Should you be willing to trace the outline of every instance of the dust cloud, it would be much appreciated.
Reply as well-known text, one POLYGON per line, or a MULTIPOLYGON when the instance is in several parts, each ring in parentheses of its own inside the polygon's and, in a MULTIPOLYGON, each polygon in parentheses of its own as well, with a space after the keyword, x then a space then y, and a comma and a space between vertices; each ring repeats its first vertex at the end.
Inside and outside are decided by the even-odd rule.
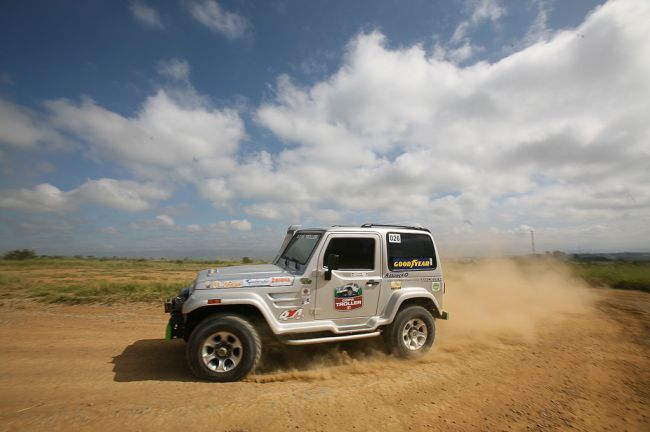
MULTIPOLYGON (((569 314, 579 314, 588 311, 596 298, 596 294, 581 280, 573 276, 567 265, 560 261, 549 259, 527 260, 503 259, 487 259, 468 263, 451 262, 444 265, 446 292, 444 299, 444 309, 450 312, 450 321, 436 320, 436 340, 431 351, 416 362, 423 364, 443 362, 454 365, 456 357, 477 344, 518 344, 532 341, 545 324, 569 314)), ((302 347, 285 347, 264 353, 262 363, 255 373, 245 379, 250 382, 265 383, 292 381, 312 382, 339 379, 343 372, 346 376, 394 372, 403 374, 404 362, 387 353, 381 337, 337 344, 327 344, 302 347)))
POLYGON ((533 260, 497 259, 487 259, 469 263, 451 263, 444 267, 446 290, 443 308, 450 311, 450 320, 439 327, 439 335, 445 338, 481 339, 487 342, 491 339, 502 337, 518 337, 533 338, 544 323, 568 313, 585 313, 593 303, 596 295, 584 281, 573 276, 568 266, 560 260, 542 258, 533 260))

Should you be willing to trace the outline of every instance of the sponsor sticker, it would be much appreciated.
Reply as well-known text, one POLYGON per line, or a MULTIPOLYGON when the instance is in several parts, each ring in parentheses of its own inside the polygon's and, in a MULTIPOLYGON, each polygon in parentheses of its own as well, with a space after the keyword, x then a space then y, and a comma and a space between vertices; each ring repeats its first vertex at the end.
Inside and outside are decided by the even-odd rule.
POLYGON ((399 281, 391 281, 390 285, 392 290, 397 290, 401 289, 401 282, 399 281))
POLYGON ((418 270, 433 269, 433 258, 393 258, 391 263, 393 270, 418 270))
POLYGON ((222 286, 225 288, 236 288, 241 287, 243 286, 243 282, 240 280, 236 281, 225 281, 222 286))
POLYGON ((292 277, 273 277, 272 279, 271 277, 270 285, 273 286, 285 286, 292 285, 293 283, 294 278, 292 277))
POLYGON ((432 288, 431 288, 433 292, 436 292, 440 290, 441 288, 441 283, 439 282, 432 282, 432 288))
POLYGON ((284 311, 279 317, 279 319, 284 321, 291 320, 298 320, 302 319, 303 315, 303 309, 301 308, 299 309, 293 309, 284 311))
POLYGON ((312 279, 310 278, 304 277, 300 279, 300 283, 306 285, 311 285, 312 283, 312 279))
POLYGON ((272 279, 268 278, 257 278, 255 279, 247 279, 243 281, 244 286, 251 287, 262 286, 266 286, 270 285, 272 279))
MULTIPOLYGON (((224 286, 223 282, 217 281, 213 281, 211 285, 212 288, 223 288, 224 286)), ((206 283, 209 285, 210 283, 211 282, 206 283)), ((211 286, 205 286, 208 288, 211 286)))
POLYGON ((209 268, 207 274, 209 275, 213 275, 213 274, 218 272, 220 270, 217 268, 211 268, 210 270, 209 268))
POLYGON ((298 234, 296 237, 300 239, 306 239, 315 240, 319 238, 319 235, 317 234, 298 234))
POLYGON ((393 273, 389 272, 390 273, 386 273, 384 277, 387 278, 391 279, 392 278, 407 278, 409 274, 408 272, 397 273, 393 273))
POLYGON ((350 277, 365 277, 369 274, 366 272, 354 272, 350 274, 350 277))
POLYGON ((389 243, 401 243, 401 235, 397 233, 389 233, 388 236, 389 243))
POLYGON ((334 297, 334 306, 336 310, 343 311, 347 311, 361 308, 363 304, 363 292, 361 287, 356 284, 347 284, 343 286, 335 288, 334 297))

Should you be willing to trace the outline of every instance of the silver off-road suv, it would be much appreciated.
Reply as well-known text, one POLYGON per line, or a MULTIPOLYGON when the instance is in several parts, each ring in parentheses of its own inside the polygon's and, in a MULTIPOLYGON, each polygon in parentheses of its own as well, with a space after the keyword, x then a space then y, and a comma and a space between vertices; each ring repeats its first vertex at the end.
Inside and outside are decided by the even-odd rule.
POLYGON ((447 319, 448 315, 441 307, 445 288, 438 253, 431 232, 425 228, 391 225, 365 224, 360 227, 336 226, 325 229, 302 229, 298 226, 290 226, 280 251, 272 264, 227 267, 201 270, 191 285, 165 304, 165 311, 171 314, 166 334, 166 338, 184 338, 187 342, 187 359, 190 369, 198 378, 220 382, 240 380, 254 369, 260 358, 263 345, 281 343, 291 345, 300 345, 346 341, 383 336, 388 348, 398 356, 411 357, 428 351, 435 338, 435 318, 447 319))

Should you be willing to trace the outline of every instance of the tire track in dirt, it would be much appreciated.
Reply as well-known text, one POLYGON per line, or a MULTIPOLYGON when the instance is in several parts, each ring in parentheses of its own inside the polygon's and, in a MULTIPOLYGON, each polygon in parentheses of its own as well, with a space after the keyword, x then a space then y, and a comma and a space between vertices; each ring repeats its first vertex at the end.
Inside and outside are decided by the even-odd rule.
MULTIPOLYGON (((500 317, 499 303, 489 303, 490 287, 483 282, 479 295, 488 293, 489 314, 477 313, 470 289, 479 285, 474 279, 448 278, 447 306, 452 312, 452 322, 438 322, 438 338, 431 352, 417 361, 403 361, 384 355, 378 341, 282 350, 243 382, 224 384, 196 382, 184 364, 184 342, 161 340, 165 319, 158 305, 78 306, 45 305, 31 302, 6 303, 0 307, 0 430, 112 430, 120 427, 135 430, 207 429, 222 431, 355 430, 649 430, 650 347, 646 344, 648 316, 630 311, 648 309, 648 294, 579 288, 578 302, 548 300, 547 305, 558 304, 553 314, 537 314, 538 303, 525 314, 514 314, 504 305, 509 326, 489 322, 500 317), (511 325, 522 319, 523 326, 511 325)), ((520 275, 511 283, 531 286, 527 299, 540 301, 552 294, 539 295, 539 290, 561 279, 538 278, 539 284, 520 275)), ((493 272, 482 268, 482 281, 507 271, 501 267, 493 272)), ((496 292, 509 296, 513 306, 526 300, 507 290, 496 292)))

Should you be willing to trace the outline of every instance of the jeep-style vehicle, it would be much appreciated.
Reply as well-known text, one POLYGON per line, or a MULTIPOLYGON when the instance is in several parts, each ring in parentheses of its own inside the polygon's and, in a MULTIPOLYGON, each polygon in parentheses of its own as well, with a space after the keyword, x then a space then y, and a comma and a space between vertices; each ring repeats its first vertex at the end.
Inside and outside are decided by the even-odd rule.
POLYGON ((279 253, 271 264, 236 266, 201 270, 190 286, 181 290, 178 296, 165 303, 165 312, 171 314, 165 338, 182 338, 187 341, 186 354, 189 368, 200 379, 222 382, 240 380, 254 369, 261 355, 263 344, 279 342, 290 345, 301 345, 345 341, 382 336, 391 351, 401 357, 417 356, 429 350, 435 338, 435 318, 447 319, 448 314, 441 309, 445 288, 437 249, 429 229, 394 225, 365 224, 360 227, 336 226, 325 229, 302 229, 298 226, 290 226, 279 253))

